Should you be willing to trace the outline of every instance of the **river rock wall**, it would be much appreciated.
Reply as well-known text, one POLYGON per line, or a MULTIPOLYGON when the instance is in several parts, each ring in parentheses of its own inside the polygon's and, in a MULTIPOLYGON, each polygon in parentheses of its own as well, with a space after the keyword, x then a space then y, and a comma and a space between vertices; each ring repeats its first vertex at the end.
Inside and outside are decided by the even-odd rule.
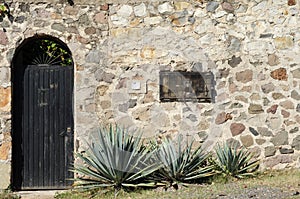
POLYGON ((145 137, 159 140, 165 137, 175 137, 178 133, 183 134, 185 140, 195 140, 195 145, 201 144, 209 150, 218 142, 238 143, 253 151, 261 161, 261 169, 272 168, 279 169, 289 167, 299 167, 300 141, 299 125, 300 121, 300 67, 299 48, 300 43, 299 4, 296 0, 214 1, 162 1, 158 0, 146 1, 96 1, 92 3, 81 1, 72 6, 64 2, 42 1, 25 1, 9 2, 13 19, 4 18, 1 23, 0 40, 0 167, 1 180, 0 187, 5 188, 10 184, 11 150, 11 89, 11 62, 17 47, 26 39, 42 33, 56 37, 65 43, 71 50, 75 65, 74 111, 76 150, 84 149, 84 141, 98 125, 114 123, 144 132, 145 137), (159 72, 163 70, 209 72, 213 73, 213 99, 212 103, 184 102, 160 102, 160 91, 159 72), (132 82, 140 82, 139 90, 132 87, 132 82))

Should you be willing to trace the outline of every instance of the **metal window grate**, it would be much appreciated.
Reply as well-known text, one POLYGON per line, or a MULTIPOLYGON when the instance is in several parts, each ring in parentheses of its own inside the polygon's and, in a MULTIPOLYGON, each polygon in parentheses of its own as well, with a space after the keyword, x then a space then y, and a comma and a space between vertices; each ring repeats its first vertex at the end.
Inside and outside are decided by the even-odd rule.
POLYGON ((212 77, 213 77, 211 72, 201 72, 203 73, 195 72, 189 72, 173 71, 175 72, 167 71, 160 71, 160 99, 162 102, 179 101, 187 101, 208 102, 212 102, 212 95, 211 91, 212 83, 212 77))

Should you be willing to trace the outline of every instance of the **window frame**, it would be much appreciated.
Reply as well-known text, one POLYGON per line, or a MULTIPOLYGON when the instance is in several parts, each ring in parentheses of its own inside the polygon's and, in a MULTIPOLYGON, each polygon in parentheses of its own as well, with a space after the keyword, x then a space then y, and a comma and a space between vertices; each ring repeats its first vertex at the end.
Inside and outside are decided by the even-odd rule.
POLYGON ((159 84, 160 102, 188 102, 190 101, 204 103, 212 103, 212 84, 213 76, 211 72, 197 72, 193 71, 189 72, 183 71, 159 71, 159 84))

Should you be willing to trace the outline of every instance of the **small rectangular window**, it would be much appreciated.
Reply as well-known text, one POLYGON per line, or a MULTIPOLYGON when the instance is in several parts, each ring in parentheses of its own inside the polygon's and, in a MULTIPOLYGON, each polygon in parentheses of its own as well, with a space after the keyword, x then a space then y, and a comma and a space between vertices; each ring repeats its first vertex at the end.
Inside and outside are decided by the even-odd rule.
POLYGON ((212 98, 211 88, 212 86, 212 72, 201 72, 203 73, 195 72, 189 72, 173 71, 175 72, 167 71, 160 71, 160 99, 162 102, 175 101, 188 101, 207 102, 211 102, 212 98))

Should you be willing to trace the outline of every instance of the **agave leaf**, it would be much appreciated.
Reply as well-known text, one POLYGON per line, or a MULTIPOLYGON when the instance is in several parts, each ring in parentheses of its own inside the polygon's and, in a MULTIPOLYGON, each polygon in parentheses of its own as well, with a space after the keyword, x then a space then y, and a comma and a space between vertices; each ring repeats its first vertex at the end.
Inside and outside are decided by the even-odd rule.
POLYGON ((253 175, 253 172, 257 169, 259 165, 259 161, 258 160, 252 161, 253 155, 244 148, 239 149, 237 145, 233 147, 229 147, 227 143, 222 146, 218 144, 215 150, 216 152, 216 159, 214 162, 216 167, 219 172, 224 174, 225 175, 229 175, 237 178, 241 178, 245 176, 249 176, 253 175))
POLYGON ((177 140, 178 144, 177 148, 172 141, 168 139, 163 140, 158 153, 158 157, 162 163, 162 167, 159 171, 158 175, 157 175, 160 180, 167 180, 170 185, 180 183, 189 183, 190 180, 198 180, 204 177, 210 176, 212 172, 212 166, 208 167, 203 164, 207 159, 209 155, 203 155, 199 146, 194 152, 192 149, 193 142, 189 143, 184 147, 182 147, 181 142, 181 137, 179 136, 177 140))
POLYGON ((158 161, 154 161, 152 160, 154 152, 147 150, 142 145, 142 134, 135 137, 124 129, 114 126, 110 126, 107 128, 100 128, 96 137, 92 137, 92 143, 88 144, 88 149, 86 153, 80 154, 76 154, 78 158, 82 160, 83 165, 74 165, 74 171, 84 176, 81 177, 75 180, 81 183, 78 186, 82 188, 91 188, 107 186, 113 186, 117 190, 125 186, 154 186, 155 183, 150 183, 145 181, 146 177, 152 175, 158 168, 158 161))

